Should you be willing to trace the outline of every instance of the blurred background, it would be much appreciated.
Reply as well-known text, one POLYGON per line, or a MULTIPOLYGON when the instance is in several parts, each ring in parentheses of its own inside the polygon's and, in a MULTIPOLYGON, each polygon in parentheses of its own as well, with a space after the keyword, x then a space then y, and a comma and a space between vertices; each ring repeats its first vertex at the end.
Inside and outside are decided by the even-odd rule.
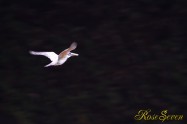
MULTIPOLYGON (((187 100, 186 94, 187 82, 187 69, 185 60, 187 52, 186 46, 187 34, 187 5, 185 0, 118 0, 114 1, 110 0, 81 0, 77 1, 71 0, 54 0, 10 1, 0 0, 0 7, 0 76, 0 123, 3 124, 124 124, 161 123, 161 121, 138 121, 133 118, 139 110, 146 109, 152 109, 151 114, 159 114, 163 110, 168 110, 168 114, 183 114, 185 118, 187 114, 186 110, 187 100), (80 56, 71 58, 62 66, 44 68, 50 61, 49 59, 41 56, 33 56, 29 54, 28 50, 43 51, 52 51, 59 53, 68 47, 75 41, 78 43, 78 48, 72 52, 78 53, 80 56)), ((184 123, 183 121, 165 121, 164 124, 179 124, 184 123)))

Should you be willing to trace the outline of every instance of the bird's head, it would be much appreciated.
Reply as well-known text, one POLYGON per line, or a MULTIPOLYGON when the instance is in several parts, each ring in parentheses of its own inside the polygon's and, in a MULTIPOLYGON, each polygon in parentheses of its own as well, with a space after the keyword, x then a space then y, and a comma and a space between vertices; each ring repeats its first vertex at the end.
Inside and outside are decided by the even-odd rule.
POLYGON ((78 54, 70 52, 69 52, 67 56, 70 57, 74 56, 78 56, 78 54))

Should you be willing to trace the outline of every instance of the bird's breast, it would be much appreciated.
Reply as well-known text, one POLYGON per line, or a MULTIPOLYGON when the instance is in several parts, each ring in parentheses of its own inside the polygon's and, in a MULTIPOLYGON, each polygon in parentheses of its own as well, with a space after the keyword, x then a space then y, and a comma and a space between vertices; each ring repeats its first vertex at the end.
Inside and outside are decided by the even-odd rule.
POLYGON ((58 60, 58 64, 60 64, 60 65, 64 63, 67 59, 68 58, 62 58, 58 60))

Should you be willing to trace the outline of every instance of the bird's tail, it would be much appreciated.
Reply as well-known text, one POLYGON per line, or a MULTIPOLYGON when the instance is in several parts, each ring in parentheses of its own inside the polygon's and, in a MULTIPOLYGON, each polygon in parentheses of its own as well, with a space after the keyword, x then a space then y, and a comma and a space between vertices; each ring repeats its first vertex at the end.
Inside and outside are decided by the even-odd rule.
POLYGON ((52 61, 50 64, 49 62, 49 64, 44 66, 44 67, 48 67, 53 65, 52 61))

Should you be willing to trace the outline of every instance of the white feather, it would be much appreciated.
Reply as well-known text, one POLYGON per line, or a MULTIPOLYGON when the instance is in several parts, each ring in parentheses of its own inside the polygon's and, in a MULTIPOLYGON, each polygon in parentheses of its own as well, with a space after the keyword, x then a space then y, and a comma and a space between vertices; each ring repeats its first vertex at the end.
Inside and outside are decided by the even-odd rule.
POLYGON ((52 52, 40 52, 30 51, 30 54, 35 55, 42 55, 49 58, 52 62, 57 61, 58 61, 58 55, 56 53, 52 52))

